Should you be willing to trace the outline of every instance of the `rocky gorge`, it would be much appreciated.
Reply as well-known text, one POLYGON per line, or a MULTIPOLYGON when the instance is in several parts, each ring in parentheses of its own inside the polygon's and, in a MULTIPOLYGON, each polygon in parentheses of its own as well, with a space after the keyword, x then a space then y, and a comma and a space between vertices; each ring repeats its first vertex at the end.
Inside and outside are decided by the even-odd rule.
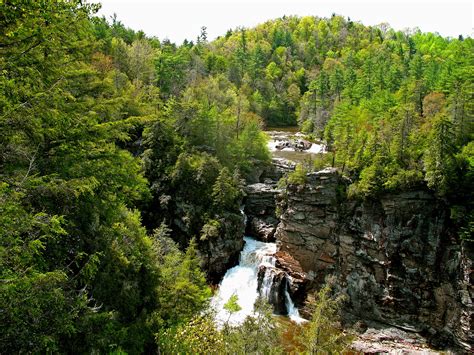
MULTIPOLYGON (((277 179, 294 168, 294 164, 280 159, 273 159, 273 165, 261 174, 259 183, 251 184, 246 187, 245 212, 247 216, 246 234, 263 241, 277 241, 276 266, 281 272, 275 280, 274 289, 287 289, 304 316, 306 300, 329 279, 335 280, 336 291, 347 296, 343 312, 345 324, 358 326, 362 333, 368 329, 396 329, 389 332, 403 332, 420 335, 436 348, 455 348, 470 351, 473 345, 473 277, 472 268, 473 252, 471 247, 460 242, 450 229, 449 210, 444 203, 430 192, 423 189, 383 195, 369 200, 348 199, 345 192, 349 182, 333 168, 307 174, 307 182, 302 185, 288 185, 285 190, 277 187, 277 179)), ((279 300, 272 301, 276 310, 283 314, 284 300, 281 295, 279 300)))

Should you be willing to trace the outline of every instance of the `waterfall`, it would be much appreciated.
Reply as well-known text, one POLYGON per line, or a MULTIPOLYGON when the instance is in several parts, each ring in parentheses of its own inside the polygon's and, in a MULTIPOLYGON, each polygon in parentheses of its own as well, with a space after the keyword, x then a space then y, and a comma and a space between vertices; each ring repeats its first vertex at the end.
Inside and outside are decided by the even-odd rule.
POLYGON ((306 321, 305 319, 300 316, 298 309, 294 304, 288 291, 288 284, 286 285, 285 296, 285 304, 287 308, 288 313, 288 317, 292 320, 297 323, 301 323, 306 321))
MULTIPOLYGON (((241 252, 238 265, 228 270, 219 286, 219 288, 212 300, 210 305, 216 310, 216 323, 222 324, 228 321, 232 324, 241 324, 247 316, 253 314, 253 310, 254 304, 259 295, 258 288, 258 272, 260 267, 265 266, 265 272, 260 289, 260 295, 269 300, 274 274, 276 260, 274 256, 276 252, 277 248, 275 243, 269 243, 261 242, 249 237, 244 237, 245 243, 244 249, 241 252), (238 298, 238 303, 242 309, 229 317, 229 313, 224 308, 225 304, 234 293, 238 298)), ((288 312, 292 320, 299 322, 302 318, 299 317, 298 311, 294 305, 287 291, 285 295, 288 312)))
POLYGON ((244 226, 244 228, 246 228, 248 219, 247 216, 244 211, 245 207, 246 206, 240 206, 240 211, 242 215, 244 226))
POLYGON ((270 268, 266 268, 265 271, 260 290, 260 293, 263 298, 268 300, 270 297, 271 288, 274 280, 274 273, 272 269, 270 268))

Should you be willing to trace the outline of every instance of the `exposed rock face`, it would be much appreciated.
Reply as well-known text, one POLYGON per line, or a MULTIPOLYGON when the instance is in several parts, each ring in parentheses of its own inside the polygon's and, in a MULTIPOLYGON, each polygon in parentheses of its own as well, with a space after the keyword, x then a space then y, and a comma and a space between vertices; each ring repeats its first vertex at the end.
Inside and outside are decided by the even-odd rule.
POLYGON ((271 165, 264 170, 260 177, 260 182, 248 185, 246 188, 246 197, 244 201, 244 211, 247 218, 246 235, 251 236, 261 241, 269 242, 274 241, 274 236, 279 220, 277 219, 275 211, 276 207, 276 198, 282 191, 276 187, 279 179, 295 168, 295 164, 287 160, 279 158, 274 158, 271 165))
POLYGON ((274 241, 274 234, 279 221, 276 217, 275 212, 276 205, 275 200, 276 197, 280 192, 270 180, 270 183, 260 183, 249 185, 247 186, 246 191, 245 207, 244 211, 248 219, 246 230, 246 234, 262 241, 274 241))
POLYGON ((378 328, 380 329, 371 328, 367 329, 358 339, 351 344, 351 348, 359 353, 370 354, 387 354, 394 353, 399 354, 426 355, 437 354, 439 353, 429 349, 428 345, 423 337, 420 336, 416 333, 404 331, 400 329, 392 327, 387 328, 378 328))
POLYGON ((341 290, 349 296, 347 311, 355 319, 368 319, 403 327, 407 325, 432 337, 433 345, 446 346, 452 340, 467 349, 473 345, 473 321, 472 250, 466 250, 449 232, 448 211, 442 202, 426 191, 416 191, 387 195, 371 201, 347 201, 339 192, 344 183, 335 170, 329 169, 308 175, 308 183, 304 186, 289 186, 280 207, 284 212, 275 235, 282 256, 279 264, 284 266, 289 254, 295 261, 286 262, 288 269, 295 268, 298 278, 304 277, 291 290, 296 295, 301 287, 310 290, 319 288, 327 276, 335 275, 341 290))
POLYGON ((300 304, 304 302, 306 294, 306 286, 308 282, 307 274, 303 270, 300 265, 298 261, 285 251, 279 251, 275 254, 276 262, 276 267, 286 273, 288 281, 288 291, 293 301, 300 304))
POLYGON ((237 264, 240 252, 243 248, 244 244, 243 236, 244 228, 244 221, 242 215, 230 214, 221 220, 222 229, 218 236, 199 243, 199 251, 202 262, 202 267, 207 273, 207 279, 213 283, 218 283, 227 270, 231 267, 237 264))
POLYGON ((287 278, 285 272, 276 268, 262 265, 259 269, 258 274, 258 290, 263 297, 273 306, 273 309, 276 314, 284 315, 288 315, 285 299, 285 291, 287 287, 287 278))

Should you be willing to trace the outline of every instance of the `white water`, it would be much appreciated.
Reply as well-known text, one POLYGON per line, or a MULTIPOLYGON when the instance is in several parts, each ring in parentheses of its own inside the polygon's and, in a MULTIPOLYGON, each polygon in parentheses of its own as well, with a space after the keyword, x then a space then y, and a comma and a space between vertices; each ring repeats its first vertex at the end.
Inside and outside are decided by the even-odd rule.
POLYGON ((293 133, 295 132, 273 131, 266 131, 270 139, 267 144, 269 150, 273 156, 287 159, 293 161, 298 162, 306 160, 304 159, 312 158, 316 155, 322 153, 326 153, 326 146, 323 144, 312 143, 310 148, 306 150, 296 150, 292 147, 286 147, 282 149, 277 149, 277 145, 290 141, 296 139, 294 138, 301 139, 305 137, 301 132, 293 133))
POLYGON ((301 317, 298 310, 291 299, 290 295, 288 291, 289 290, 285 290, 285 304, 287 308, 288 313, 288 317, 293 321, 297 323, 301 323, 306 321, 305 319, 301 317))
MULTIPOLYGON (((295 149, 294 148, 286 147, 282 149, 277 149, 277 145, 281 144, 281 141, 272 139, 270 139, 267 144, 268 148, 270 152, 287 151, 295 151, 295 149)), ((325 150, 325 145, 321 144, 313 143, 309 149, 305 150, 298 151, 298 152, 303 153, 315 154, 327 152, 325 150)))
MULTIPOLYGON (((252 315, 255 302, 259 295, 257 290, 258 286, 258 272, 259 266, 263 265, 267 266, 261 289, 261 295, 266 298, 269 296, 274 274, 271 269, 275 267, 275 261, 276 244, 261 242, 249 237, 244 237, 245 245, 240 255, 239 265, 227 270, 216 294, 213 298, 211 302, 212 307, 216 310, 216 323, 222 324, 228 321, 231 324, 241 324, 247 316, 252 315), (243 309, 231 315, 223 308, 225 304, 234 293, 238 298, 238 304, 243 309)), ((286 305, 291 319, 297 322, 303 321, 292 301, 290 295, 286 291, 286 305)))
POLYGON ((325 145, 313 143, 310 148, 311 149, 306 150, 307 153, 316 154, 320 153, 324 153, 326 152, 325 148, 326 149, 325 145))

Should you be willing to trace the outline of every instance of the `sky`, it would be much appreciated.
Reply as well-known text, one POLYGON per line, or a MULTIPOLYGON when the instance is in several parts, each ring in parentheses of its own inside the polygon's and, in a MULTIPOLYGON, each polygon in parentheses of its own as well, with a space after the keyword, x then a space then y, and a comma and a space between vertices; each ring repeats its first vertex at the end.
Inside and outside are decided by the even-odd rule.
POLYGON ((206 26, 209 40, 225 34, 227 30, 242 26, 248 28, 272 19, 287 15, 330 17, 334 13, 359 21, 366 25, 375 25, 388 22, 393 29, 400 30, 417 27, 424 32, 437 32, 444 36, 457 37, 461 35, 474 37, 474 0, 365 0, 289 0, 285 1, 277 0, 193 0, 91 0, 91 2, 99 1, 103 4, 99 14, 108 18, 115 13, 120 21, 134 30, 142 30, 149 36, 155 36, 161 39, 167 38, 173 42, 180 44, 184 39, 195 40, 202 26, 206 26))

